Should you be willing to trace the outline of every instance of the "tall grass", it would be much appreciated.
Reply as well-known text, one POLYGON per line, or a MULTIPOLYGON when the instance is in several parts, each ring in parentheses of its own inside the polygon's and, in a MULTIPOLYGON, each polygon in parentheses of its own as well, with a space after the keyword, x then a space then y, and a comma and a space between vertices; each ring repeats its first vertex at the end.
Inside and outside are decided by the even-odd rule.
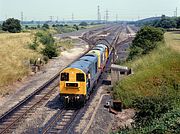
POLYGON ((149 133, 162 133, 160 134, 169 133, 175 133, 180 134, 180 121, 179 123, 180 115, 180 70, 180 34, 174 33, 165 33, 165 41, 158 44, 158 48, 154 50, 149 54, 134 60, 130 62, 126 63, 126 65, 134 69, 135 74, 127 77, 123 80, 115 87, 115 91, 114 96, 116 99, 120 99, 124 104, 124 105, 128 107, 132 107, 138 109, 135 117, 136 123, 136 127, 130 130, 128 129, 119 132, 119 134, 125 134, 123 133, 133 134, 140 133, 144 134, 149 133))
POLYGON ((26 75, 28 74, 30 70, 29 65, 29 60, 35 58, 40 57, 40 55, 36 52, 33 51, 29 49, 28 48, 27 44, 32 41, 32 36, 34 36, 30 33, 18 33, 14 34, 6 33, 2 33, 4 34, 0 34, 0 95, 3 95, 9 92, 5 87, 6 86, 13 83, 14 82, 21 79, 26 75))
MULTIPOLYGON (((175 45, 169 45, 170 41, 172 43, 173 38, 173 34, 166 33, 165 36, 166 40, 164 44, 164 42, 160 42, 158 48, 149 54, 130 62, 126 63, 127 66, 132 67, 135 73, 135 74, 128 77, 120 82, 115 88, 115 97, 123 101, 125 105, 130 106, 131 106, 133 99, 138 98, 136 97, 151 96, 155 96, 159 95, 163 92, 166 91, 167 94, 171 94, 174 95, 178 93, 173 89, 174 82, 175 83, 180 83, 180 54, 178 51, 174 51, 173 46, 175 45)), ((180 34, 178 37, 180 38, 180 34)))

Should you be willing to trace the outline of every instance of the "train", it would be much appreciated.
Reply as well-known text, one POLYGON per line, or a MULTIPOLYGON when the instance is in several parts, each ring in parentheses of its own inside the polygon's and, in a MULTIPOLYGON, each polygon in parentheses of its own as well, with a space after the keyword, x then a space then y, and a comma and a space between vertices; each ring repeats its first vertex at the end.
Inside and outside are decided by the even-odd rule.
POLYGON ((89 99, 90 95, 94 89, 95 85, 97 84, 98 80, 106 65, 110 56, 110 53, 111 49, 110 45, 100 43, 96 45, 83 56, 68 66, 60 72, 60 86, 59 91, 60 99, 66 104, 72 103, 73 102, 77 102, 83 104, 89 99))

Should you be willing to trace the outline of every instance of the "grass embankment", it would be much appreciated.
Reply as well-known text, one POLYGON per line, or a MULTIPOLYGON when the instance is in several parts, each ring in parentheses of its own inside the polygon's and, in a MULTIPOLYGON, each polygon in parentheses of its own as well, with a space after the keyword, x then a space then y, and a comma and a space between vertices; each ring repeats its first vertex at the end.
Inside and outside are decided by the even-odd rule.
POLYGON ((139 121, 141 125, 136 128, 131 130, 125 131, 120 131, 120 133, 176 133, 180 133, 180 72, 180 33, 171 32, 173 33, 167 32, 169 33, 165 33, 165 42, 160 42, 157 48, 147 55, 138 58, 125 64, 133 69, 135 74, 128 77, 121 81, 115 88, 115 93, 114 95, 116 99, 120 99, 127 107, 131 107, 136 108, 141 111, 136 115, 136 120, 142 120, 139 121))
MULTIPOLYGON (((29 44, 33 42, 35 35, 37 32, 37 30, 32 30, 26 33, 1 33, 0 36, 0 95, 4 95, 9 94, 10 90, 7 86, 12 84, 12 83, 22 79, 23 77, 28 75, 32 70, 31 71, 30 61, 34 61, 38 59, 38 58, 42 58, 43 60, 43 54, 42 56, 41 52, 44 46, 42 44, 35 50, 29 48, 29 44)), ((57 47, 61 47, 65 50, 67 50, 73 48, 73 44, 76 43, 76 40, 66 39, 68 40, 55 40, 55 45, 57 45, 57 47)), ((49 38, 43 38, 44 40, 49 38)), ((59 54, 61 50, 58 50, 59 54)))
POLYGON ((41 55, 34 51, 29 49, 27 45, 28 43, 32 41, 32 36, 34 36, 30 33, 17 33, 13 34, 7 33, 2 33, 4 34, 0 34, 0 95, 3 95, 9 92, 9 90, 6 90, 5 86, 13 83, 13 82, 18 80, 22 78, 29 73, 30 69, 29 67, 29 63, 30 59, 41 57, 41 55))

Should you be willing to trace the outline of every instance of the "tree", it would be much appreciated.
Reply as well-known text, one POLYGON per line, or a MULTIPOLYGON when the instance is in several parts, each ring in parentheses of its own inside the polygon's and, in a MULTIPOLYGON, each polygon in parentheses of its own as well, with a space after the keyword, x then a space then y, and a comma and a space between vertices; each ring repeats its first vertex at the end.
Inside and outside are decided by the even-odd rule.
POLYGON ((40 24, 38 24, 37 27, 38 29, 41 28, 40 24))
POLYGON ((151 26, 144 26, 146 27, 142 27, 137 33, 135 38, 132 43, 130 47, 130 53, 128 59, 133 59, 133 57, 143 55, 141 54, 146 54, 150 52, 152 50, 157 46, 157 42, 162 41, 164 38, 164 31, 162 29, 153 27, 151 26))
POLYGON ((75 23, 73 26, 78 32, 79 28, 75 23))
POLYGON ((46 24, 43 24, 42 28, 44 28, 49 29, 49 25, 45 23, 46 24))
POLYGON ((27 25, 25 25, 25 29, 28 29, 30 27, 27 25))
POLYGON ((21 32, 21 25, 19 20, 18 19, 10 18, 8 19, 7 20, 3 22, 2 26, 2 30, 5 31, 7 31, 13 33, 17 33, 21 32))
POLYGON ((176 21, 177 27, 178 28, 180 28, 180 17, 178 17, 176 21))
POLYGON ((87 22, 83 21, 78 25, 81 26, 87 26, 88 25, 87 22))

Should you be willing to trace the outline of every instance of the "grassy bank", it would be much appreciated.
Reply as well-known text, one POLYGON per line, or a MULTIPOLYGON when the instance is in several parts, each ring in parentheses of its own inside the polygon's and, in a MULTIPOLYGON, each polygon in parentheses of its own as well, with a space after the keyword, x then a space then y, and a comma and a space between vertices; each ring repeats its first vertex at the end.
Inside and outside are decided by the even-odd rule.
POLYGON ((160 43, 158 48, 155 50, 150 54, 142 57, 130 62, 126 63, 127 66, 133 68, 135 74, 125 79, 118 84, 115 89, 116 90, 115 95, 116 98, 123 100, 123 101, 127 106, 131 105, 134 98, 144 96, 155 96, 161 94, 163 89, 166 88, 168 93, 177 93, 173 91, 173 86, 174 82, 179 83, 180 83, 180 51, 177 50, 180 48, 180 45, 178 47, 178 43, 180 44, 180 40, 178 40, 178 38, 180 39, 180 35, 179 35, 172 33, 166 33, 165 36, 165 43, 163 42, 160 43))
MULTIPOLYGON (((43 60, 43 54, 42 56, 41 52, 44 47, 41 43, 37 42, 40 44, 36 50, 32 49, 30 49, 29 44, 32 44, 34 40, 35 35, 37 32, 37 30, 31 30, 31 31, 24 33, 1 33, 0 36, 0 95, 4 95, 10 92, 10 90, 7 85, 10 85, 15 82, 19 80, 19 81, 24 77, 28 75, 32 70, 31 71, 30 61, 34 61, 38 59, 38 58, 42 58, 43 60)), ((73 48, 73 44, 78 42, 77 41, 72 39, 61 40, 55 39, 55 44, 59 49, 57 50, 60 55, 61 50, 62 51, 67 50, 73 48)), ((43 38, 44 40, 48 38, 43 38)))
POLYGON ((41 55, 29 49, 27 45, 29 41, 30 43, 33 35, 30 33, 18 33, 14 34, 8 33, 2 33, 4 34, 0 34, 0 94, 2 95, 7 93, 10 92, 6 90, 5 86, 11 84, 15 81, 19 80, 29 73, 30 70, 29 65, 29 60, 31 59, 40 57, 41 55))
POLYGON ((126 65, 133 68, 135 74, 128 77, 123 80, 115 87, 115 91, 114 95, 116 99, 118 99, 122 101, 126 107, 131 107, 139 109, 141 111, 135 116, 140 118, 138 119, 147 122, 151 122, 146 124, 141 122, 141 125, 134 129, 126 131, 118 132, 121 133, 173 133, 179 133, 180 128, 175 128, 180 125, 180 114, 179 116, 180 110, 180 51, 180 34, 175 32, 171 33, 167 32, 169 33, 165 33, 165 41, 159 43, 158 48, 154 50, 149 54, 129 62, 126 65), (144 126, 142 124, 145 124, 144 126))

